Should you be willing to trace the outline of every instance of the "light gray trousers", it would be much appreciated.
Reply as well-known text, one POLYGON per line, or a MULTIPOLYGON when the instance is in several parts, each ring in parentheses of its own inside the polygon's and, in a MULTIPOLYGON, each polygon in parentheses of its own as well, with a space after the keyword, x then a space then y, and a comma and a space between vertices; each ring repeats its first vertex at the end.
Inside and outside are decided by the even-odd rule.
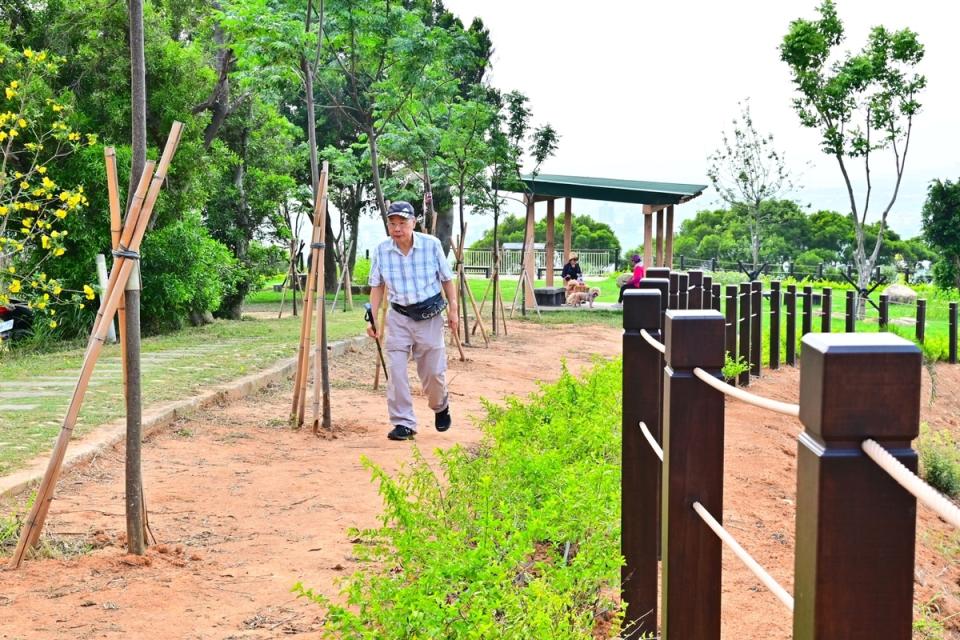
POLYGON ((428 399, 428 404, 435 413, 447 407, 448 403, 445 375, 447 364, 444 342, 444 315, 440 314, 428 320, 416 321, 391 309, 387 316, 386 352, 389 375, 387 386, 387 401, 390 424, 397 426, 404 426, 416 432, 417 427, 407 370, 407 363, 412 353, 423 390, 428 399))

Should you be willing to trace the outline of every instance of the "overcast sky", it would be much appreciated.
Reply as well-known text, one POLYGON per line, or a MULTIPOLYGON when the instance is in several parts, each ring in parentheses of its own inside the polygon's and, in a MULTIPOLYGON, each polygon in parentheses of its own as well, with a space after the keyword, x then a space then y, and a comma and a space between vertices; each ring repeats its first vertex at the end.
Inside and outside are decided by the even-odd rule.
MULTIPOLYGON (((492 83, 503 90, 518 89, 528 95, 536 124, 551 123, 561 135, 559 151, 541 170, 545 173, 706 184, 706 157, 721 143, 721 135, 738 113, 738 102, 748 97, 757 130, 772 133, 803 188, 792 195, 801 204, 847 212, 849 207, 836 161, 820 153, 816 131, 801 128, 791 106, 793 91, 787 66, 779 60, 778 46, 792 19, 816 17, 817 0, 775 2, 754 0, 646 2, 638 0, 445 0, 445 5, 467 24, 479 15, 490 30, 494 48, 492 83)), ((960 45, 957 33, 960 5, 929 0, 898 1, 838 0, 837 9, 846 29, 845 49, 860 50, 872 25, 914 29, 927 51, 921 69, 929 83, 920 97, 924 109, 915 122, 904 182, 889 221, 895 230, 910 237, 918 233, 927 183, 934 178, 960 179, 960 83, 957 79, 960 45)), ((576 212, 598 214, 624 236, 623 225, 632 226, 640 207, 583 202, 575 205, 576 212)), ((892 155, 874 160, 875 194, 888 197, 890 184, 892 155)), ((677 209, 685 217, 718 201, 710 189, 699 198, 677 209)), ((478 220, 467 239, 473 242, 483 225, 478 220)), ((635 235, 623 239, 630 246, 635 235)))

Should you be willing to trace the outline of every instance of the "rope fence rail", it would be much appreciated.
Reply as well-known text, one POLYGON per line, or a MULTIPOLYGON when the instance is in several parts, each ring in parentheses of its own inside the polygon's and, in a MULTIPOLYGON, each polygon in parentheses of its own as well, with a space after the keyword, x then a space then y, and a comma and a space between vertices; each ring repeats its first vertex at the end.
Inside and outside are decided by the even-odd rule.
POLYGON ((661 462, 663 462, 663 451, 659 444, 657 443, 646 424, 642 421, 638 423, 641 430, 648 443, 661 462))
POLYGON ((733 552, 747 567, 790 611, 794 611, 794 598, 773 578, 701 504, 697 501, 693 503, 692 508, 723 543, 727 545, 733 552))
POLYGON ((726 395, 733 397, 752 405, 786 415, 799 417, 799 405, 773 400, 744 391, 719 380, 701 368, 697 367, 693 371, 695 376, 703 382, 726 395))
POLYGON ((640 332, 641 337, 652 347, 663 355, 665 352, 665 345, 652 336, 647 330, 643 329, 640 332))

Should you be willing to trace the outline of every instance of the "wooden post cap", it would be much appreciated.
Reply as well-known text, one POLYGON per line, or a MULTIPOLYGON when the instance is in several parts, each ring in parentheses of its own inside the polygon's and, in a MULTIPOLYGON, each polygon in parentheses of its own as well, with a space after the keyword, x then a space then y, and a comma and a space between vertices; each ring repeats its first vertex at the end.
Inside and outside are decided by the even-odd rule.
POLYGON ((650 267, 645 270, 645 274, 647 279, 653 278, 658 279, 669 279, 670 269, 667 267, 650 267))
POLYGON ((670 283, 668 278, 653 278, 647 277, 640 280, 638 288, 642 290, 647 289, 653 289, 658 291, 661 293, 662 307, 665 308, 669 292, 670 283))
POLYGON ((638 330, 642 329, 653 330, 659 330, 661 322, 661 301, 663 294, 657 289, 636 289, 624 291, 623 312, 623 329, 628 330, 638 330))
POLYGON ((824 440, 844 440, 857 441, 868 438, 908 441, 918 436, 919 406, 916 400, 920 393, 922 356, 920 349, 910 341, 890 333, 832 334, 811 334, 802 338, 800 393, 800 419, 806 430, 824 440))
POLYGON ((721 369, 724 364, 724 349, 708 350, 703 349, 704 344, 724 345, 725 321, 722 314, 714 310, 668 310, 665 315, 664 340, 669 365, 673 370, 700 367, 706 369, 721 369))

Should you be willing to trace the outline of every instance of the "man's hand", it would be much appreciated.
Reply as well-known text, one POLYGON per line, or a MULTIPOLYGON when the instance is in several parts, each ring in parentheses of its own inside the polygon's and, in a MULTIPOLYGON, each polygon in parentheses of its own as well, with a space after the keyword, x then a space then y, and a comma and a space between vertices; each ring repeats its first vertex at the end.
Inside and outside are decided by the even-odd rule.
POLYGON ((451 331, 455 333, 458 332, 459 324, 458 310, 455 305, 451 305, 448 309, 448 325, 451 331))
POLYGON ((368 324, 367 329, 366 327, 366 332, 369 337, 376 339, 379 337, 377 332, 373 327, 368 324))

